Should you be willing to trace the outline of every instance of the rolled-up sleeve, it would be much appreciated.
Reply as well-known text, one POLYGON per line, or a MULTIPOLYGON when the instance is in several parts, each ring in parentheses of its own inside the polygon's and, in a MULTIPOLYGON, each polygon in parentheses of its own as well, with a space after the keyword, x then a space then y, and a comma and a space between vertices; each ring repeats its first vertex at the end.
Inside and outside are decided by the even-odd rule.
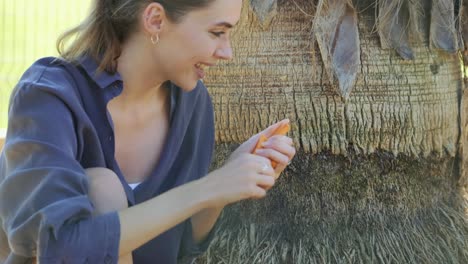
POLYGON ((93 206, 88 197, 88 182, 83 168, 77 160, 77 138, 75 128, 75 117, 68 103, 54 87, 46 80, 38 83, 20 83, 12 96, 10 103, 7 137, 3 153, 0 159, 0 219, 3 224, 2 228, 6 234, 11 252, 8 259, 14 259, 14 256, 27 257, 37 256, 41 263, 117 263, 120 234, 120 223, 116 212, 92 217, 93 206))
POLYGON ((179 255, 179 263, 183 264, 186 263, 192 263, 193 259, 201 255, 206 252, 214 238, 218 229, 219 225, 219 218, 218 220, 205 238, 200 242, 196 242, 193 237, 193 232, 191 219, 189 219, 184 222, 184 228, 179 255))

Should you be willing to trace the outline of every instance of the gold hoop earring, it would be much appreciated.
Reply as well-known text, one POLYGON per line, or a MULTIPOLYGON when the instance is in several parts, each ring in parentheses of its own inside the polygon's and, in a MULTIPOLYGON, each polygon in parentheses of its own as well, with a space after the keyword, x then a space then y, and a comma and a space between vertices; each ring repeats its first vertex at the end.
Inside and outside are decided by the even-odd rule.
POLYGON ((150 39, 153 45, 154 45, 158 44, 160 39, 159 38, 159 34, 156 35, 156 39, 155 41, 153 34, 150 39))

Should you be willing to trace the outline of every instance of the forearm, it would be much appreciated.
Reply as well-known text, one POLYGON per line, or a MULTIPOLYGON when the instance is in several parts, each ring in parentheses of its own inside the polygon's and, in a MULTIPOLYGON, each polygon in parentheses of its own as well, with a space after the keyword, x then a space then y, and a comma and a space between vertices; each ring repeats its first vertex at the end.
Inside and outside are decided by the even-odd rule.
POLYGON ((119 255, 124 255, 129 253, 155 237, 175 226, 207 207, 207 198, 199 180, 194 182, 175 188, 143 203, 123 210, 119 212, 121 230, 121 234, 119 250, 119 255))
POLYGON ((215 224, 223 209, 222 207, 220 208, 206 208, 192 216, 191 221, 193 228, 192 227, 194 240, 197 244, 204 240, 211 230, 215 224))

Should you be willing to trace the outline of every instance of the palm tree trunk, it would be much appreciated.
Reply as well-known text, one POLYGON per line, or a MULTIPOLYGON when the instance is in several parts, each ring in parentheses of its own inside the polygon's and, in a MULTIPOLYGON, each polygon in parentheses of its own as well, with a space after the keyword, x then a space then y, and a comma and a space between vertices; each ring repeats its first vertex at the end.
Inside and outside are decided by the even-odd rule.
MULTIPOLYGON (((466 112, 468 108, 464 99, 463 64, 458 53, 444 48, 451 33, 439 40, 433 33, 434 21, 443 16, 431 17, 431 7, 441 9, 442 2, 397 0, 408 9, 398 17, 384 16, 386 8, 398 16, 384 0, 377 4, 374 0, 362 1, 325 1, 285 0, 270 1, 267 8, 263 9, 253 1, 245 1, 241 20, 233 35, 234 60, 211 70, 205 81, 213 97, 216 119, 216 158, 214 167, 222 165, 224 159, 237 145, 275 121, 288 117, 293 125, 290 134, 299 150, 296 158, 264 200, 244 202, 226 209, 224 213, 225 228, 232 231, 253 225, 279 236, 290 244, 299 241, 312 241, 324 223, 338 223, 360 230, 363 226, 386 225, 390 219, 404 219, 443 205, 457 209, 461 202, 458 191, 467 181, 468 154, 463 146, 468 140, 466 112), (405 27, 393 25, 403 21, 409 24, 405 27), (340 35, 344 28, 347 35, 340 35)), ((460 39, 452 40, 461 48, 460 39)), ((468 257, 467 251, 460 258, 468 257)))

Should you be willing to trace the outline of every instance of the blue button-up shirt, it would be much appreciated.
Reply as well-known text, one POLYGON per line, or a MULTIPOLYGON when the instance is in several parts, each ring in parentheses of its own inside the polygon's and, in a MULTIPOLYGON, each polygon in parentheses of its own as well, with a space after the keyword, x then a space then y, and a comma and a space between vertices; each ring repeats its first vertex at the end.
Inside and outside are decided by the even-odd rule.
MULTIPOLYGON (((207 174, 214 145, 214 121, 212 104, 208 92, 201 81, 192 92, 185 92, 173 84, 169 84, 171 103, 169 135, 163 148, 160 160, 149 177, 134 190, 127 185, 115 159, 114 133, 111 117, 107 110, 107 103, 122 92, 123 84, 119 74, 97 73, 97 64, 89 57, 84 57, 74 64, 55 58, 44 58, 33 64, 22 77, 12 94, 10 101, 8 128, 5 145, 0 157, 0 262, 11 263, 23 263, 27 258, 38 256, 40 263, 117 263, 120 234, 120 225, 117 211, 92 217, 93 207, 88 196, 88 180, 83 169, 94 167, 107 167, 118 175, 124 187, 130 206, 143 202, 170 189, 201 177, 207 174)), ((150 241, 133 252, 134 263, 176 263, 178 258, 195 256, 205 250, 214 232, 200 246, 193 242, 190 218, 150 241)))

